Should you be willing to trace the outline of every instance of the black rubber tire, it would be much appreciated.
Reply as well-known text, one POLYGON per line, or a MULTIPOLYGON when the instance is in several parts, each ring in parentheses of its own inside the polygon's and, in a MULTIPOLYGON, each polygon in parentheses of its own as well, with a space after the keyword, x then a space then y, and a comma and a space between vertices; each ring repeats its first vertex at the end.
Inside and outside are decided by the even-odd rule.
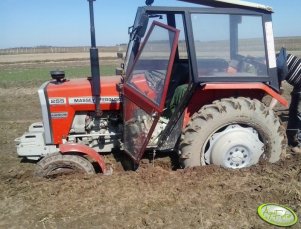
POLYGON ((204 156, 205 148, 209 138, 218 130, 231 124, 238 124, 254 128, 258 133, 260 139, 264 144, 264 151, 259 160, 274 163, 285 157, 287 141, 284 127, 283 127, 279 118, 274 112, 258 100, 241 97, 238 98, 228 98, 215 101, 211 104, 203 107, 196 113, 192 117, 189 123, 183 132, 180 141, 179 150, 181 166, 185 168, 206 165, 204 156))
POLYGON ((53 177, 65 174, 76 173, 95 174, 95 170, 93 166, 88 160, 81 156, 77 155, 68 155, 70 154, 64 155, 59 153, 55 153, 46 156, 40 160, 37 164, 35 172, 35 176, 42 177, 47 177, 45 178, 53 177))

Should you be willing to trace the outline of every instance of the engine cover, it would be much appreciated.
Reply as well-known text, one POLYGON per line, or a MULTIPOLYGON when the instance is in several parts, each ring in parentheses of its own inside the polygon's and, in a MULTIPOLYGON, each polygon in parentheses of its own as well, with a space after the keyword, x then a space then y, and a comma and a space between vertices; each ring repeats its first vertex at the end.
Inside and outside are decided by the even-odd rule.
MULTIPOLYGON (((44 87, 39 89, 44 91, 44 94, 39 91, 42 108, 43 120, 45 127, 45 122, 49 121, 49 130, 45 129, 45 133, 50 131, 51 140, 45 143, 58 144, 63 143, 63 140, 69 133, 75 114, 79 112, 91 112, 95 111, 95 97, 92 96, 91 83, 89 79, 74 79, 70 80, 67 80, 61 83, 54 81, 49 83, 44 87), (42 104, 44 99, 46 104, 42 104)), ((120 76, 112 76, 110 77, 102 77, 101 82, 100 109, 103 111, 115 111, 121 109, 121 101, 120 94, 118 90, 118 85, 121 81, 120 76)))

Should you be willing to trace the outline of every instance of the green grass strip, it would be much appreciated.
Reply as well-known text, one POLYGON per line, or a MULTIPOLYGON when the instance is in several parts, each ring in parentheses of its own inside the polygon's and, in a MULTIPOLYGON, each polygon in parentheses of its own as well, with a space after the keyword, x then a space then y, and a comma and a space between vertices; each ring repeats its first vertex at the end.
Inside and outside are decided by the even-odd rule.
MULTIPOLYGON (((0 88, 18 87, 27 86, 38 86, 42 83, 52 78, 51 77, 49 72, 54 69, 49 67, 33 68, 27 68, 17 67, 19 68, 5 69, 0 69, 0 88)), ((83 67, 68 67, 64 68, 60 67, 59 69, 65 71, 66 77, 67 79, 76 78, 85 78, 91 75, 90 70, 90 66, 85 66, 83 67)), ((100 72, 101 76, 115 75, 115 66, 111 65, 105 65, 100 67, 100 72)))

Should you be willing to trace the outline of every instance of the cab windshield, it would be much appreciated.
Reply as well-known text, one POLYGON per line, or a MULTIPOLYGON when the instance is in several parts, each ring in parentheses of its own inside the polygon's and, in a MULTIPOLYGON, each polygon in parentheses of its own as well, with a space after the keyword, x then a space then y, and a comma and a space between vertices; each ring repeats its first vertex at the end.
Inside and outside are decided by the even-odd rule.
POLYGON ((266 62, 266 57, 262 17, 257 15, 217 14, 191 13, 194 43, 196 52, 198 71, 198 78, 207 77, 222 77, 227 76, 252 77, 259 77, 267 76, 268 74, 266 62))

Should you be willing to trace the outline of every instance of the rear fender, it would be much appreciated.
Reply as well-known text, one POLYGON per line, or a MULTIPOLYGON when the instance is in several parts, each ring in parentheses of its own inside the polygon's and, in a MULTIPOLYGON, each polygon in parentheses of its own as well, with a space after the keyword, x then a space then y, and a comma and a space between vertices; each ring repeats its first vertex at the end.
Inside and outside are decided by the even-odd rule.
POLYGON ((85 145, 74 143, 67 143, 65 144, 61 144, 59 145, 59 149, 62 154, 73 153, 78 153, 89 156, 90 157, 97 162, 101 169, 103 174, 105 174, 108 172, 105 164, 104 160, 101 155, 100 155, 93 149, 85 145))
POLYGON ((218 84, 218 83, 211 84, 209 83, 197 89, 189 103, 185 111, 183 127, 186 127, 192 116, 197 111, 203 106, 211 103, 215 100, 223 98, 232 97, 247 97, 260 100, 266 95, 270 95, 271 97, 276 99, 279 103, 288 108, 288 101, 278 93, 265 84, 261 83, 222 83, 218 84))

